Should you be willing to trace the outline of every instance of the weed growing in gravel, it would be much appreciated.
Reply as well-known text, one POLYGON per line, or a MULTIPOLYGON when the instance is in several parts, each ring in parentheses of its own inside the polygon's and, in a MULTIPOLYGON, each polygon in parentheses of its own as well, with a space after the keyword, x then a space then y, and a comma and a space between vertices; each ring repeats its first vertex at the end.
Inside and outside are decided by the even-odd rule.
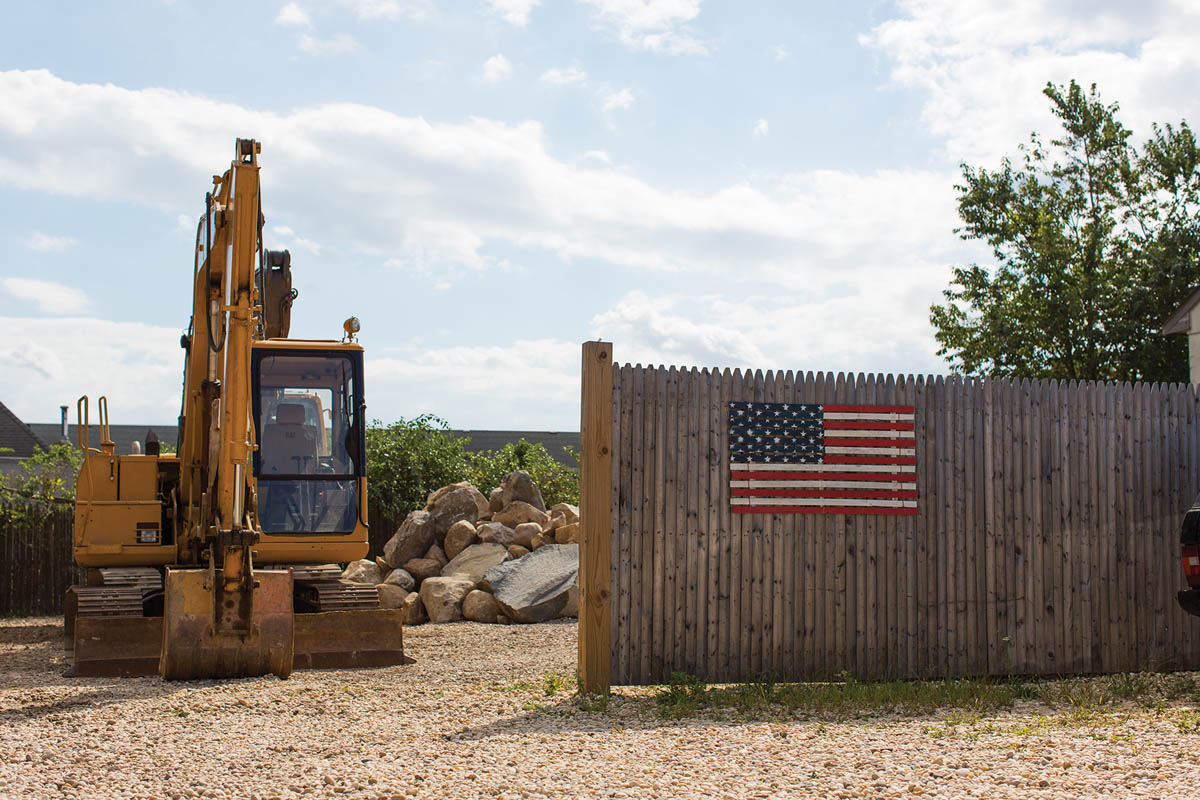
POLYGON ((1175 721, 1178 728, 1182 733, 1195 734, 1200 733, 1200 711, 1194 710, 1184 710, 1175 721))
POLYGON ((543 689, 545 696, 549 697, 554 696, 561 690, 566 688, 574 682, 572 678, 554 673, 548 673, 543 676, 543 689))
POLYGON ((670 682, 655 696, 662 715, 669 718, 676 718, 687 715, 707 706, 708 687, 702 680, 685 672, 676 671, 672 673, 670 682))
POLYGON ((577 694, 575 700, 576 704, 582 711, 590 713, 603 712, 607 711, 610 697, 606 694, 587 694, 582 692, 577 694))

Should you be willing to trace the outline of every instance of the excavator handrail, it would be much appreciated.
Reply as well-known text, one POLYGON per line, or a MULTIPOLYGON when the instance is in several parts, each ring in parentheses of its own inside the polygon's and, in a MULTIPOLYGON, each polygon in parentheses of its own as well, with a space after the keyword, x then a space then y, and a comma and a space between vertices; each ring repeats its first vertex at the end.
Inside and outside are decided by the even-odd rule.
POLYGON ((115 451, 115 443, 111 440, 109 422, 108 405, 106 396, 101 396, 98 400, 98 410, 101 441, 101 451, 111 456, 115 451))
POLYGON ((89 410, 89 399, 87 395, 82 395, 77 401, 77 416, 78 422, 77 441, 81 449, 86 453, 89 451, 89 421, 90 417, 89 410))

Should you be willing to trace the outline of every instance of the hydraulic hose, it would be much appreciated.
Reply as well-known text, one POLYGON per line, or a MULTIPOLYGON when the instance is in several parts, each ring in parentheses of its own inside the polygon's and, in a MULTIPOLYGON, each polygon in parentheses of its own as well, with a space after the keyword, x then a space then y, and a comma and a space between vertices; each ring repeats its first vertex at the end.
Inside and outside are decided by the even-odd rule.
MULTIPOLYGON (((206 273, 211 261, 211 247, 212 243, 211 228, 212 206, 212 195, 209 191, 205 197, 206 212, 205 219, 206 244, 205 249, 205 266, 206 273)), ((206 324, 206 338, 211 352, 218 352, 224 347, 226 331, 223 326, 219 343, 214 341, 212 329, 213 325, 210 309, 206 307, 204 311, 206 324)))

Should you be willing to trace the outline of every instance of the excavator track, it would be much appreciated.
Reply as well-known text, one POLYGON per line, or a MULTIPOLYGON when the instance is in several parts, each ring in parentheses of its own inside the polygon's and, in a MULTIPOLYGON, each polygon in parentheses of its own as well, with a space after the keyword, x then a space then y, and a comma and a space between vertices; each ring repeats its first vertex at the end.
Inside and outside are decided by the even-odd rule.
POLYGON ((64 646, 68 675, 105 677, 154 674, 157 670, 158 654, 161 636, 161 617, 143 617, 144 594, 156 590, 135 585, 103 585, 99 586, 72 586, 67 593, 64 618, 64 646))
POLYGON ((373 585, 361 584, 338 580, 339 581, 296 581, 295 588, 296 599, 306 607, 314 612, 343 611, 362 609, 379 609, 379 593, 373 585))

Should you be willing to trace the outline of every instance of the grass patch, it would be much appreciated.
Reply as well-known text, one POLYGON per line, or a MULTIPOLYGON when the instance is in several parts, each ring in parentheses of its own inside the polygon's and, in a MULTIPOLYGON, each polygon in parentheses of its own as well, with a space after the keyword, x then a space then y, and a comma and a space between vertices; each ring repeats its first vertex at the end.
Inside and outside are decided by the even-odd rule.
MULTIPOLYGON (((913 681, 860 681, 845 673, 836 682, 780 683, 772 675, 750 676, 740 684, 712 686, 687 673, 673 672, 670 681, 656 692, 655 699, 659 713, 666 718, 679 718, 706 710, 731 709, 746 714, 784 714, 829 719, 843 719, 894 714, 908 717, 927 715, 950 708, 943 731, 932 735, 943 736, 946 730, 961 725, 973 728, 985 714, 1005 709, 1020 701, 1036 700, 1056 714, 1054 724, 1072 726, 1105 725, 1112 721, 1112 710, 1125 703, 1164 710, 1167 703, 1183 701, 1200 705, 1200 685, 1195 674, 1124 673, 1101 677, 1036 681, 996 678, 978 678, 913 681)), ((1036 725, 1013 732, 1019 735, 1038 735, 1053 723, 1047 717, 1036 725)), ((1200 711, 1194 718, 1180 719, 1180 727, 1194 724, 1200 734, 1200 711)))

